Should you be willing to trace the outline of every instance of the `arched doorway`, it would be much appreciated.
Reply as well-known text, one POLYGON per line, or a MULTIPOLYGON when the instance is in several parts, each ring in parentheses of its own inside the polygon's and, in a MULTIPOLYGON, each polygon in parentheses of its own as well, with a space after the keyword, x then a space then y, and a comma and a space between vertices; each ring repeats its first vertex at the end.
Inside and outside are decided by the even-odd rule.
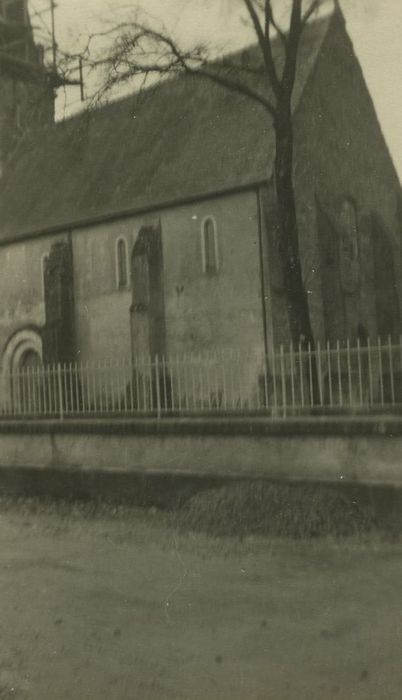
POLYGON ((20 360, 20 366, 21 370, 39 369, 42 365, 42 360, 39 354, 33 349, 28 349, 22 356, 20 360))
POLYGON ((16 332, 8 341, 2 357, 2 408, 8 413, 38 413, 42 411, 43 398, 41 368, 42 364, 42 340, 39 331, 32 329, 24 329, 16 332))

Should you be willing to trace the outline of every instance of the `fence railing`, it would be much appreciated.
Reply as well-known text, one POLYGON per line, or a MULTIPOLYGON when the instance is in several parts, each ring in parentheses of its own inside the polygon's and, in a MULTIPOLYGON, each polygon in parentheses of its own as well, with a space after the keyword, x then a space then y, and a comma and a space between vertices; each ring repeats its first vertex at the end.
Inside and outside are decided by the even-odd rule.
POLYGON ((138 358, 133 361, 109 361, 50 365, 25 368, 11 374, 3 373, 0 411, 3 418, 60 418, 87 416, 139 416, 232 415, 258 414, 275 417, 284 417, 306 413, 321 414, 379 411, 402 409, 402 337, 396 342, 389 338, 352 344, 348 341, 307 347, 281 346, 269 356, 232 352, 192 354, 163 358, 138 358))

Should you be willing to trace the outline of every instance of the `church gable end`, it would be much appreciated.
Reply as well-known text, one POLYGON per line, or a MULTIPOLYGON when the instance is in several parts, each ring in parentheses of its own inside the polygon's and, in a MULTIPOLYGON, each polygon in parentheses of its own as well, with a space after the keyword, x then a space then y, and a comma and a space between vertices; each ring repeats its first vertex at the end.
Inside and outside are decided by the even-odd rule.
MULTIPOLYGON (((401 245, 395 214, 395 205, 400 186, 362 71, 345 28, 343 16, 335 14, 295 118, 295 179, 302 252, 306 283, 317 336, 326 339, 342 329, 334 319, 344 319, 343 334, 353 339, 357 337, 359 327, 364 327, 371 336, 376 335, 382 327, 378 320, 379 298, 383 292, 377 288, 381 275, 374 275, 369 272, 374 254, 372 225, 375 220, 383 220, 381 236, 388 239, 382 243, 389 250, 393 250, 395 260, 399 262, 401 245), (352 257, 346 261, 345 214, 347 206, 350 215, 353 207, 355 238, 352 257), (332 247, 338 259, 329 275, 326 266, 329 257, 335 259, 332 247), (322 256, 328 244, 328 225, 332 231, 332 241, 327 254, 322 256)), ((401 270, 395 269, 396 279, 400 278, 401 270)), ((397 293, 400 302, 402 291, 401 287, 397 293)), ((395 322, 390 329, 395 332, 395 322)))

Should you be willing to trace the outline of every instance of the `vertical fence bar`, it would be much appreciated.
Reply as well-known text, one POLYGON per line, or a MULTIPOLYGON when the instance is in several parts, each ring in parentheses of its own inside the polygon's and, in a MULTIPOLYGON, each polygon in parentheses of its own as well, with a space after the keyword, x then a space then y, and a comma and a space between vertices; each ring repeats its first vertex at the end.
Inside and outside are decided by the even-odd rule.
POLYGON ((59 416, 60 400, 60 395, 58 379, 58 373, 57 364, 53 362, 52 369, 52 381, 54 401, 54 412, 56 416, 59 416))
POLYGON ((214 387, 215 403, 215 407, 214 407, 216 411, 219 411, 220 405, 220 392, 218 374, 218 359, 216 351, 215 350, 213 354, 214 358, 214 387))
POLYGON ((370 339, 368 337, 367 342, 367 356, 368 364, 369 386, 369 395, 370 403, 371 407, 374 403, 373 382, 372 360, 370 339))
POLYGON ((326 345, 327 355, 328 377, 328 386, 329 402, 331 409, 333 406, 333 398, 332 375, 332 367, 331 354, 330 343, 331 342, 327 341, 327 347, 326 345))
POLYGON ((346 345, 347 363, 348 382, 349 396, 349 405, 352 406, 353 402, 352 381, 351 367, 350 350, 350 343, 348 338, 347 341, 346 345))
POLYGON ((395 405, 395 391, 394 374, 393 357, 393 353, 391 337, 389 334, 388 339, 389 364, 390 376, 391 401, 392 405, 395 405))
POLYGON ((28 366, 27 369, 27 376, 29 389, 31 393, 31 399, 29 409, 30 414, 33 415, 35 414, 35 395, 34 391, 33 372, 33 367, 28 366))
POLYGON ((63 393, 64 411, 65 415, 67 412, 67 401, 68 393, 67 382, 67 378, 66 363, 63 363, 62 368, 63 389, 63 393))
POLYGON ((310 402, 310 406, 314 406, 314 401, 313 380, 312 355, 311 344, 309 340, 308 345, 308 362, 309 380, 310 402))
POLYGON ((44 412, 43 391, 42 370, 42 366, 38 365, 35 370, 36 376, 36 380, 38 399, 38 411, 40 416, 43 416, 44 412))
POLYGON ((283 417, 286 417, 287 400, 286 391, 286 382, 285 371, 284 356, 284 352, 283 343, 280 346, 280 367, 281 377, 282 399, 282 407, 283 417))
POLYGON ((276 354, 275 347, 273 348, 272 359, 272 367, 273 389, 273 402, 274 412, 276 413, 278 406, 277 390, 276 379, 276 354))
POLYGON ((263 380, 264 382, 264 408, 267 409, 269 408, 269 400, 268 379, 268 355, 264 354, 263 380))
POLYGON ((150 401, 149 394, 152 394, 152 381, 149 386, 149 376, 148 367, 151 361, 151 357, 144 354, 140 359, 141 374, 140 375, 142 379, 142 397, 143 399, 142 412, 145 413, 149 410, 150 405, 150 401))
POLYGON ((293 343, 291 340, 289 348, 290 364, 291 389, 292 409, 295 409, 295 377, 294 375, 295 371, 294 354, 293 343))
POLYGON ((196 375, 198 378, 198 384, 197 401, 200 411, 204 410, 205 403, 203 389, 203 363, 201 353, 195 354, 196 369, 196 375))
POLYGON ((196 390, 195 367, 195 355, 192 351, 190 354, 190 368, 191 384, 192 406, 193 410, 195 410, 197 405, 196 390))
POLYGON ((108 373, 109 377, 109 389, 111 404, 111 413, 114 414, 116 410, 115 386, 115 378, 113 370, 112 362, 110 359, 107 364, 108 373))
POLYGON ((117 358, 114 363, 114 367, 113 369, 115 382, 116 394, 116 411, 120 416, 122 407, 121 399, 122 401, 121 389, 120 364, 120 360, 117 358))
POLYGON ((129 387, 130 407, 130 411, 131 413, 134 409, 134 391, 133 386, 134 368, 132 360, 130 360, 128 369, 129 373, 129 387))
POLYGON ((15 379, 16 399, 16 415, 23 415, 25 411, 25 393, 24 384, 22 380, 22 371, 17 371, 14 375, 15 379))
POLYGON ((32 366, 30 370, 30 375, 32 387, 32 411, 35 416, 37 416, 39 412, 38 407, 37 385, 36 382, 36 367, 32 366))
POLYGON ((362 374, 361 351, 360 339, 358 337, 357 342, 357 352, 358 372, 359 394, 360 406, 363 406, 363 391, 362 374))
POLYGON ((161 407, 160 384, 160 375, 159 360, 158 355, 155 355, 155 360, 154 364, 156 384, 156 402, 157 418, 160 419, 161 417, 161 407))
POLYGON ((97 379, 96 383, 97 387, 97 393, 99 404, 98 412, 103 413, 106 407, 105 395, 104 388, 104 384, 105 376, 103 372, 102 365, 102 361, 100 358, 97 363, 97 366, 95 370, 97 379))
POLYGON ((242 410, 246 404, 246 400, 243 395, 244 385, 243 376, 243 372, 244 366, 241 365, 241 357, 240 352, 238 349, 235 353, 235 365, 234 369, 235 385, 236 405, 236 410, 242 410))
POLYGON ((384 404, 384 380, 383 373, 382 350, 382 344, 381 339, 379 336, 377 345, 378 349, 378 359, 379 369, 380 391, 381 405, 383 408, 384 404))
POLYGON ((180 363, 179 362, 179 357, 177 353, 176 352, 175 361, 176 368, 177 384, 177 392, 178 396, 177 400, 179 413, 181 414, 182 408, 182 390, 181 373, 182 367, 180 363))
POLYGON ((339 406, 343 408, 343 403, 342 380, 341 366, 340 349, 340 345, 339 340, 337 340, 336 345, 337 362, 338 384, 338 396, 339 406))
POLYGON ((128 400, 129 388, 127 384, 127 376, 129 376, 129 383, 131 386, 131 378, 129 373, 127 370, 127 366, 126 361, 125 359, 122 366, 123 378, 123 388, 124 392, 123 397, 123 404, 125 413, 127 413, 128 409, 128 400))
POLYGON ((33 371, 33 367, 26 367, 26 373, 29 395, 29 405, 28 410, 30 415, 33 416, 35 413, 35 396, 34 392, 33 371))
POLYGON ((108 363, 106 359, 104 359, 102 368, 103 380, 104 401, 105 405, 105 409, 107 413, 111 413, 112 409, 111 394, 111 381, 110 373, 108 370, 108 363))
POLYGON ((250 350, 247 356, 245 372, 243 364, 243 377, 246 378, 247 384, 247 405, 249 410, 251 410, 253 406, 253 383, 252 378, 250 382, 249 373, 249 369, 252 363, 252 354, 250 350))
POLYGON ((47 413, 46 391, 45 378, 45 369, 43 365, 40 368, 40 377, 39 382, 40 380, 41 401, 42 415, 46 415, 47 413))
POLYGON ((74 362, 74 370, 75 398, 75 412, 79 415, 81 412, 80 385, 79 382, 80 380, 78 366, 78 362, 74 362))
POLYGON ((33 366, 31 369, 32 391, 33 403, 33 412, 35 416, 40 415, 39 406, 38 388, 37 377, 37 367, 33 366))
POLYGON ((117 407, 117 413, 120 415, 122 412, 122 398, 121 375, 120 371, 121 367, 121 362, 119 358, 117 358, 114 363, 115 379, 116 385, 117 407))
POLYGON ((73 411, 74 402, 73 395, 73 374, 72 363, 70 362, 68 366, 69 388, 69 412, 72 413, 73 411))
POLYGON ((27 403, 25 411, 25 413, 29 414, 31 410, 31 389, 29 379, 29 367, 24 367, 22 371, 23 377, 23 385, 25 389, 26 387, 27 397, 27 403))
POLYGON ((17 385, 16 382, 15 373, 10 373, 10 389, 11 397, 12 411, 12 415, 14 416, 18 415, 18 409, 17 411, 18 401, 17 385))
POLYGON ((165 356, 162 356, 161 360, 162 368, 163 390, 163 397, 161 397, 162 407, 163 411, 166 411, 168 407, 167 402, 167 382, 166 361, 165 356))
POLYGON ((91 367, 91 371, 90 374, 91 380, 90 385, 92 393, 91 400, 91 412, 97 412, 97 391, 96 382, 95 363, 93 363, 91 367))
POLYGON ((64 420, 64 414, 63 395, 62 372, 62 368, 60 363, 58 363, 57 366, 57 383, 58 387, 59 405, 59 416, 60 420, 64 420))
POLYGON ((87 412, 91 412, 92 407, 91 404, 91 378, 88 360, 86 363, 86 374, 87 406, 87 412))
POLYGON ((303 358, 302 345, 300 341, 299 342, 298 350, 299 368, 300 387, 301 401, 301 405, 303 409, 305 405, 304 388, 304 373, 303 358))
POLYGON ((189 410, 189 393, 188 370, 188 353, 184 353, 182 358, 183 378, 183 388, 184 392, 183 401, 184 410, 187 411, 189 410))
POLYGON ((51 371, 51 367, 48 363, 44 368, 45 384, 45 392, 47 389, 47 399, 48 413, 51 415, 54 409, 54 405, 52 392, 51 371))
MULTIPOLYGON (((228 359, 229 365, 229 375, 230 397, 230 407, 233 412, 236 406, 235 401, 234 377, 233 375, 233 363, 234 361, 233 350, 230 350, 228 359)), ((208 364, 207 366, 207 377, 208 375, 208 364)))
POLYGON ((174 412, 176 403, 176 375, 174 361, 172 356, 169 356, 167 361, 168 363, 168 372, 170 391, 170 402, 168 407, 172 413, 174 412))
POLYGON ((222 379, 222 385, 223 397, 221 409, 222 408, 227 411, 228 408, 227 393, 226 372, 225 359, 223 354, 221 354, 222 379))
POLYGON ((319 398, 321 408, 323 405, 323 393, 322 370, 322 366, 321 347, 320 342, 318 339, 316 350, 316 355, 317 361, 316 366, 318 373, 319 398))
MULTIPOLYGON (((156 402, 157 399, 156 394, 153 390, 154 365, 155 360, 153 356, 149 355, 149 365, 148 363, 149 371, 149 384, 151 389, 149 393, 150 405, 150 411, 152 412, 157 409, 156 402)), ((160 390, 160 383, 163 379, 162 380, 161 367, 159 362, 159 392, 160 390)), ((161 393, 160 396, 161 399, 161 393)))

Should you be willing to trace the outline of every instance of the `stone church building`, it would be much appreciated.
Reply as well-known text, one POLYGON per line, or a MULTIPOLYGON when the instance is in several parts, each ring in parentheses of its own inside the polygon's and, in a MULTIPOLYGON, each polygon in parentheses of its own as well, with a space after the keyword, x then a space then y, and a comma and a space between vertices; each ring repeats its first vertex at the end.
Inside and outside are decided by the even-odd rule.
MULTIPOLYGON (((85 361, 232 349, 261 354, 290 339, 278 254, 278 232, 273 179, 274 135, 266 112, 254 102, 199 79, 173 78, 143 92, 57 123, 53 119, 53 83, 33 42, 24 0, 1 0, 0 49, 0 349, 3 371, 46 361, 85 361), (1 50, 10 22, 2 21, 10 6, 20 8, 25 26, 24 52, 1 50)), ((400 185, 340 10, 306 27, 300 51, 294 99, 295 179, 303 270, 314 333, 322 341, 400 333, 400 306, 402 298, 400 185)), ((253 47, 240 55, 243 62, 256 60, 253 47)))

